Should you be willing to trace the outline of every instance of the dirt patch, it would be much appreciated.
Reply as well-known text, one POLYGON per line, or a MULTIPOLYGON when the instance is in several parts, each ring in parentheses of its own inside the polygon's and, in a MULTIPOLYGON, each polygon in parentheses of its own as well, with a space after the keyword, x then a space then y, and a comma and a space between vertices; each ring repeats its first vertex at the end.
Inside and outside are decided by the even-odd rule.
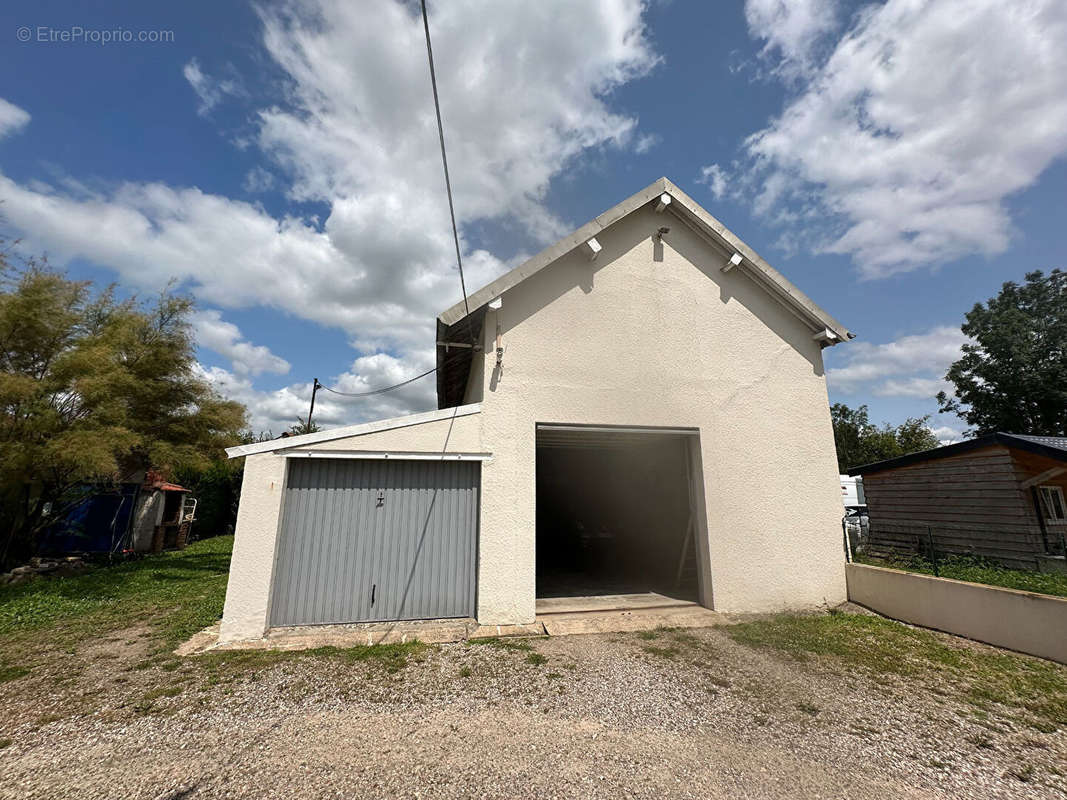
POLYGON ((144 659, 152 645, 153 631, 148 625, 137 625, 110 632, 98 638, 90 639, 78 648, 78 654, 86 661, 92 663, 103 660, 114 659, 121 663, 144 659))

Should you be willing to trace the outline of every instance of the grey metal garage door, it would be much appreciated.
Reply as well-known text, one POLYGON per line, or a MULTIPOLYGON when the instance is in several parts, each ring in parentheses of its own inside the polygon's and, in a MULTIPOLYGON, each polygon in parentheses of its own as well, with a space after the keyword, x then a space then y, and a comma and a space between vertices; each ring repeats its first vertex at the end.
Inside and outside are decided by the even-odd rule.
POLYGON ((480 466, 479 462, 291 458, 284 501, 270 617, 273 626, 474 616, 480 466))

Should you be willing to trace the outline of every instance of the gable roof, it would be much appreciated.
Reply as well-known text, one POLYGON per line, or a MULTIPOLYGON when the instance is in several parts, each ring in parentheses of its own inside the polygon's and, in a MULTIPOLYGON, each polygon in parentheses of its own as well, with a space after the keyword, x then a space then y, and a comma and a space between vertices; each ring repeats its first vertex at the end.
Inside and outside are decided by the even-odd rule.
MULTIPOLYGON (((440 314, 437 321, 437 342, 466 342, 472 336, 478 340, 488 303, 579 247, 610 226, 666 194, 671 198, 665 210, 693 230, 707 242, 728 257, 740 254, 740 262, 734 268, 745 273, 801 319, 815 332, 829 332, 825 342, 830 345, 854 338, 854 334, 821 308, 727 228, 664 176, 500 277, 469 295, 465 304, 462 300, 440 314)), ((448 348, 437 346, 437 386, 439 407, 444 408, 461 402, 473 353, 470 348, 448 348)))
POLYGON ((1039 436, 997 432, 978 437, 970 440, 856 467, 849 470, 849 475, 863 475, 897 468, 921 462, 960 455, 973 450, 996 445, 1002 445, 1058 460, 1067 462, 1067 437, 1039 436))
POLYGON ((794 309, 816 329, 827 329, 836 334, 838 341, 849 339, 849 330, 817 305, 779 272, 772 267, 720 222, 664 176, 500 277, 468 296, 466 307, 462 300, 440 314, 438 319, 447 326, 465 319, 467 307, 475 311, 581 245, 608 227, 664 194, 671 195, 671 204, 666 208, 729 255, 740 253, 743 259, 739 266, 794 309))

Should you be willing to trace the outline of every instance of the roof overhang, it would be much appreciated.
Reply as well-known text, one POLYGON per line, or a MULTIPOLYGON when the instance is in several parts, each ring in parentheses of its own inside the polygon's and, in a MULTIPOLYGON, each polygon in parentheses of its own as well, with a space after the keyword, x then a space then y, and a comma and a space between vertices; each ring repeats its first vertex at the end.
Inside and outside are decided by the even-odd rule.
POLYGON ((457 407, 437 410, 336 428, 329 430, 226 448, 227 457, 233 458, 269 452, 284 453, 295 448, 346 438, 470 415, 480 413, 481 405, 476 403, 457 407))

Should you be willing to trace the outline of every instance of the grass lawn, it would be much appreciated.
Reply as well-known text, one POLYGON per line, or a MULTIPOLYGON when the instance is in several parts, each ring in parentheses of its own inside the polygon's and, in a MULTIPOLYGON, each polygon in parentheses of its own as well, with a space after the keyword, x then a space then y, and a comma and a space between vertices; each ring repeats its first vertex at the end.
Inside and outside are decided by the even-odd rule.
POLYGON ((216 537, 191 544, 186 548, 110 566, 95 566, 83 575, 65 578, 40 578, 14 586, 0 587, 0 640, 17 638, 48 627, 50 636, 77 641, 116 628, 145 623, 151 626, 164 645, 173 646, 220 618, 226 593, 226 577, 229 571, 229 555, 234 545, 234 537, 216 537))
MULTIPOLYGON (((80 646, 130 628, 147 627, 148 656, 135 666, 136 671, 159 668, 166 672, 176 670, 181 660, 170 653, 176 645, 222 617, 233 536, 219 536, 192 543, 188 548, 145 557, 112 566, 95 566, 83 575, 56 579, 42 578, 13 586, 0 587, 0 683, 20 678, 38 670, 62 670, 65 663, 77 670, 78 659, 69 660, 80 646)), ((364 662, 393 674, 413 660, 419 660, 428 646, 416 641, 399 644, 360 646, 345 649, 328 647, 302 651, 248 651, 207 653, 194 661, 209 684, 229 682, 240 674, 305 655, 332 658, 351 664, 364 662)), ((176 686, 150 691, 142 698, 145 709, 176 686)))
MULTIPOLYGON (((1057 573, 1042 573, 1031 571, 1010 569, 969 557, 953 556, 938 561, 938 573, 941 577, 1050 595, 1067 597, 1067 574, 1057 573)), ((908 559, 880 559, 856 554, 855 562, 930 575, 934 574, 933 563, 924 558, 916 557, 908 559)))
POLYGON ((0 587, 0 640, 50 628, 50 635, 68 636, 75 640, 139 623, 149 623, 165 645, 173 646, 222 616, 233 537, 221 536, 195 542, 184 550, 168 552, 110 566, 95 566, 83 575, 64 578, 41 578, 17 585, 0 587))
POLYGON ((800 663, 819 658, 861 670, 877 680, 898 678, 968 704, 978 718, 999 707, 1021 722, 1045 733, 1067 725, 1067 668, 1058 664, 991 648, 969 646, 963 642, 877 616, 843 614, 821 616, 786 615, 730 626, 725 630, 737 643, 774 650, 800 663))

